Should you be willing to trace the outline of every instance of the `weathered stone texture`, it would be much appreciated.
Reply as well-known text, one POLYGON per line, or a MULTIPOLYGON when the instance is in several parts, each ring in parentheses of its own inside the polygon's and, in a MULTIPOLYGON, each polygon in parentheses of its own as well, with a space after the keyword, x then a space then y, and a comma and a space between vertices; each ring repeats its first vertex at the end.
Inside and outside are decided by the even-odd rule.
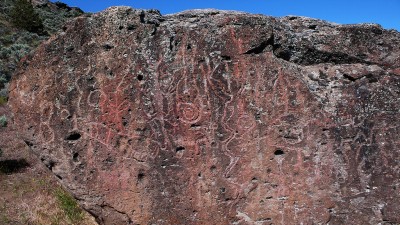
POLYGON ((24 60, 11 85, 10 102, 18 126, 25 141, 89 212, 104 224, 372 224, 400 223, 400 140, 399 110, 400 106, 400 34, 393 30, 385 30, 377 25, 337 25, 318 20, 300 17, 271 18, 266 16, 213 10, 189 11, 163 17, 155 10, 144 11, 123 7, 115 7, 88 17, 81 17, 69 23, 61 34, 50 39, 24 60))

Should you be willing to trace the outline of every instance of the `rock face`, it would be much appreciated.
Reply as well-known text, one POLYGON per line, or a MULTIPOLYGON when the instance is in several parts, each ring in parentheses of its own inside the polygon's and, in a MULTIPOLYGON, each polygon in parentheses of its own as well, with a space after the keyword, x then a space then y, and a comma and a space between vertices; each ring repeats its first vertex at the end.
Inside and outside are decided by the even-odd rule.
POLYGON ((78 18, 66 26, 64 32, 52 38, 23 60, 10 86, 10 102, 21 137, 80 202, 102 224, 380 224, 400 223, 400 138, 400 33, 371 24, 342 26, 308 18, 296 17, 275 18, 259 15, 212 10, 188 11, 177 14, 162 16, 155 10, 144 11, 123 7, 115 7, 91 16, 78 18))

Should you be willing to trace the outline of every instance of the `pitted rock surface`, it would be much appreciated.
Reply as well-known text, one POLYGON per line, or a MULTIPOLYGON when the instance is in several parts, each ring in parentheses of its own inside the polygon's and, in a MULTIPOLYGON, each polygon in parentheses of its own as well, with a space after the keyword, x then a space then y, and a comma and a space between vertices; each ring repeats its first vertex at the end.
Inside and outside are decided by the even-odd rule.
POLYGON ((278 18, 227 11, 197 10, 162 16, 155 10, 143 11, 125 7, 115 7, 91 16, 81 17, 66 25, 63 32, 52 38, 23 60, 11 83, 10 104, 22 137, 35 153, 101 224, 389 224, 400 223, 400 138, 400 34, 393 30, 385 30, 375 24, 339 25, 303 17, 288 17, 278 18))

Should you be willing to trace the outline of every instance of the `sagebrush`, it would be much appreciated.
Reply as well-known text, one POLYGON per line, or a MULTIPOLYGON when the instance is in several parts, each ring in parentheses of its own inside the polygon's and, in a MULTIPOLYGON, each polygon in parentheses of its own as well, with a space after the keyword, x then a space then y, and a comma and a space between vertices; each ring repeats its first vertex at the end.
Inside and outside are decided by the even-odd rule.
POLYGON ((1 115, 3 116, 0 116, 0 127, 6 127, 8 123, 7 118, 5 115, 1 115))

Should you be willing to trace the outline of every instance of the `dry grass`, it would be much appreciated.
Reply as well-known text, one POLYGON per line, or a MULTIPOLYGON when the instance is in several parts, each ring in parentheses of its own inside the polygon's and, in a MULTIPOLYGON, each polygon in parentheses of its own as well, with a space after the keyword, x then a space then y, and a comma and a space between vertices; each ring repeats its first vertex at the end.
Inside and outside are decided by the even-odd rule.
MULTIPOLYGON (((68 193, 63 190, 54 177, 29 150, 23 141, 17 139, 11 125, 7 127, 0 127, 0 148, 4 152, 0 159, 0 189, 0 224, 31 224, 38 225, 42 224, 57 225, 95 225, 96 223, 93 218, 87 213, 79 208, 75 201, 68 193)), ((7 113, 0 105, 0 113, 7 113)))

